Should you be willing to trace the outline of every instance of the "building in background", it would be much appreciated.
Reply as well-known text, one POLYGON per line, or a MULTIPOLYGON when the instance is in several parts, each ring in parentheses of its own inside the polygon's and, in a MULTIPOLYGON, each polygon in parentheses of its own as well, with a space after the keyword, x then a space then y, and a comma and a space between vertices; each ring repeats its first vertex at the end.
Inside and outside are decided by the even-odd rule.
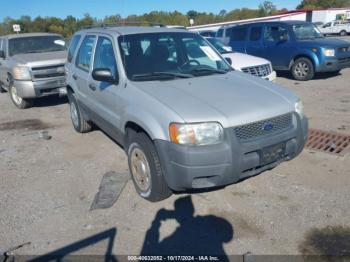
POLYGON ((336 8, 332 9, 312 10, 295 10, 280 14, 265 17, 248 19, 232 21, 210 24, 194 26, 187 27, 188 30, 201 32, 202 31, 217 31, 220 27, 225 26, 232 25, 241 24, 260 21, 277 21, 296 20, 314 22, 322 23, 326 23, 335 20, 343 20, 350 19, 350 7, 348 8, 336 8))

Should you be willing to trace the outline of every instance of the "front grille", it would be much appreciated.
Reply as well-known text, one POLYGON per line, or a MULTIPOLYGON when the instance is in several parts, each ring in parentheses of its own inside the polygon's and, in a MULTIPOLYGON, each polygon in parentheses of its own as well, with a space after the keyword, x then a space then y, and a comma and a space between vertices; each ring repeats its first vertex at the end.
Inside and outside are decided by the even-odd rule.
POLYGON ((338 52, 342 53, 343 52, 349 52, 350 50, 350 46, 345 46, 347 47, 342 47, 338 48, 338 52))
POLYGON ((241 70, 245 73, 247 73, 256 76, 261 77, 265 77, 271 74, 272 71, 271 68, 270 64, 266 64, 257 66, 242 68, 241 70))
POLYGON ((276 117, 264 120, 257 122, 244 125, 236 127, 234 129, 235 134, 239 140, 247 140, 260 137, 262 136, 279 132, 286 130, 292 127, 292 112, 287 114, 276 117))
POLYGON ((350 57, 345 57, 347 58, 340 58, 338 59, 339 63, 346 63, 350 62, 350 57))
POLYGON ((36 67, 32 68, 32 74, 34 79, 41 79, 58 77, 65 76, 65 69, 64 64, 60 64, 56 65, 41 67, 36 67))

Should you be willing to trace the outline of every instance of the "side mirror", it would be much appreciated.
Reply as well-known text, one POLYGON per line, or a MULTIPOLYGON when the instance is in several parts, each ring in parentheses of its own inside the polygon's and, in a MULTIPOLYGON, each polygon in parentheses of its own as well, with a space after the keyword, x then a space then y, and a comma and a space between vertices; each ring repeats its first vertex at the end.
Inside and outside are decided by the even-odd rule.
POLYGON ((224 59, 231 65, 232 65, 232 61, 231 58, 227 57, 224 59))
POLYGON ((2 50, 0 50, 0 58, 6 59, 5 58, 5 52, 2 50))
POLYGON ((97 68, 92 71, 92 78, 97 81, 110 83, 117 84, 119 80, 118 77, 115 77, 110 69, 106 68, 97 68))

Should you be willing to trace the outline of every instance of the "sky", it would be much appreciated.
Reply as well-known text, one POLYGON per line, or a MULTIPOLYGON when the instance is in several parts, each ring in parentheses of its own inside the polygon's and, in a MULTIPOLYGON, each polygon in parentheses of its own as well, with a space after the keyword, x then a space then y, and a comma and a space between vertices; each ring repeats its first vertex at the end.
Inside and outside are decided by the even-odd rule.
MULTIPOLYGON (((32 17, 41 16, 54 16, 64 18, 68 15, 72 15, 79 18, 88 13, 92 16, 98 18, 102 18, 108 15, 120 14, 123 17, 133 14, 142 14, 151 11, 172 11, 176 10, 185 13, 190 10, 194 10, 202 12, 210 12, 217 13, 221 10, 230 10, 243 7, 256 8, 263 0, 186 0, 147 0, 143 1, 139 0, 6 0, 1 2, 0 17, 0 22, 5 17, 18 18, 24 15, 28 15, 32 17)), ((279 8, 294 9, 301 0, 271 0, 279 8)))

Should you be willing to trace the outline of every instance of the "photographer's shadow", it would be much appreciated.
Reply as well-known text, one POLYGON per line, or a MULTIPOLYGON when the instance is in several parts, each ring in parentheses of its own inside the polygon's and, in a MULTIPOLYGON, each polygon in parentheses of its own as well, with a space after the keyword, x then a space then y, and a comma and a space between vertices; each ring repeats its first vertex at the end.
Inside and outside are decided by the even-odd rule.
POLYGON ((199 216, 194 216, 194 207, 192 201, 191 196, 186 196, 175 201, 175 210, 170 210, 162 209, 158 211, 155 218, 146 234, 141 254, 142 255, 207 255, 226 256, 225 252, 222 245, 232 240, 233 236, 233 228, 227 220, 213 215, 199 216), (160 241, 160 234, 159 230, 161 225, 161 221, 165 221, 169 219, 175 219, 180 225, 178 226, 173 234, 160 241))

